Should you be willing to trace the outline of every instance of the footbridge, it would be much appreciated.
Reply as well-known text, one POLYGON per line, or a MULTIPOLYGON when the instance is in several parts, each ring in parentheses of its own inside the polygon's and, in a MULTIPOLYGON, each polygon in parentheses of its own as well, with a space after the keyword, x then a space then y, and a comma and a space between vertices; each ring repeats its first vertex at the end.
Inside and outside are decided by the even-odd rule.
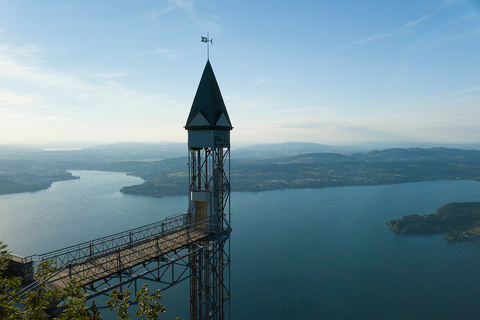
MULTIPOLYGON (((189 222, 185 213, 168 217, 164 220, 101 238, 43 254, 30 256, 23 259, 24 264, 32 263, 36 265, 43 261, 50 261, 56 270, 44 283, 48 289, 63 289, 69 280, 75 277, 80 280, 85 292, 85 296, 89 299, 102 294, 108 294, 113 288, 134 286, 136 292, 137 280, 144 280, 155 281, 164 290, 192 276, 189 270, 189 257, 205 250, 212 250, 216 244, 216 239, 221 242, 223 237, 216 235, 214 240, 206 221, 189 222)), ((22 293, 36 289, 40 283, 34 282, 24 289, 22 293)))

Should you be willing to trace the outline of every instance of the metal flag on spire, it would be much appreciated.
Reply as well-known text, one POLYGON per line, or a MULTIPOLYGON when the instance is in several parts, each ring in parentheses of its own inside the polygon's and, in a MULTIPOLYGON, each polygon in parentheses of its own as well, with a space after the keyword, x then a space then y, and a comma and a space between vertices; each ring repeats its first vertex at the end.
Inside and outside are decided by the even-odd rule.
POLYGON ((201 36, 201 41, 207 43, 207 60, 209 60, 209 43, 213 45, 213 39, 209 39, 209 34, 207 31, 207 37, 205 37, 201 36))

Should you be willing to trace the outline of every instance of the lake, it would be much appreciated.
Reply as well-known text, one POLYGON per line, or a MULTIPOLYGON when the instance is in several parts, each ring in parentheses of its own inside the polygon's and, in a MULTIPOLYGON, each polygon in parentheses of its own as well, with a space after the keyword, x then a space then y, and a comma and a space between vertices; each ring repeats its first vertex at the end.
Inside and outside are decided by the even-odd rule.
MULTIPOLYGON (((231 237, 231 305, 232 319, 477 319, 480 311, 480 276, 478 270, 480 263, 480 242, 447 243, 442 236, 403 236, 394 234, 386 225, 387 220, 400 218, 406 214, 429 214, 448 202, 480 201, 480 183, 471 181, 437 181, 370 187, 349 187, 232 193, 231 198, 233 229, 231 237)), ((158 199, 123 194, 118 191, 123 186, 142 183, 141 179, 120 173, 88 171, 71 171, 81 179, 57 182, 45 191, 0 196, 0 237, 16 255, 26 256, 35 253, 42 253, 157 221, 167 216, 185 212, 187 207, 187 197, 167 197, 158 199)), ((188 316, 188 283, 185 282, 163 293, 168 312, 166 319, 188 316)))

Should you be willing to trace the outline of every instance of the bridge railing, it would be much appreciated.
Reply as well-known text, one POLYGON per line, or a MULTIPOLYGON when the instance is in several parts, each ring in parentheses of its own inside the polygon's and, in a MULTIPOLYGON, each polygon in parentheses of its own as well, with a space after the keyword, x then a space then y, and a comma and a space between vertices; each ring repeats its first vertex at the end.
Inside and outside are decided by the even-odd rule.
POLYGON ((156 259, 160 262, 168 263, 171 261, 170 254, 178 250, 182 250, 189 246, 194 244, 198 247, 197 241, 211 234, 205 227, 206 221, 201 220, 194 223, 189 223, 182 226, 169 232, 160 233, 151 237, 124 246, 120 246, 103 254, 97 255, 77 262, 69 264, 67 268, 68 274, 63 276, 67 279, 77 276, 81 278, 85 284, 94 282, 121 272, 128 269, 130 274, 134 266, 156 259))
POLYGON ((134 244, 159 235, 164 236, 177 231, 188 226, 186 214, 180 214, 168 217, 161 221, 142 226, 108 236, 64 248, 39 255, 34 255, 24 258, 37 262, 49 260, 53 262, 53 267, 60 268, 73 263, 104 254, 108 253, 121 247, 134 244))

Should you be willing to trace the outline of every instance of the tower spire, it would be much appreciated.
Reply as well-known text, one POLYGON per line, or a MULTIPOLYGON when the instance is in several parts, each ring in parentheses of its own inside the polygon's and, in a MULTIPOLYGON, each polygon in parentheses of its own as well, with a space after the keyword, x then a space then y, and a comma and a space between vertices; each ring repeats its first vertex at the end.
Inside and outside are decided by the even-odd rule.
POLYGON ((230 130, 233 128, 229 118, 227 110, 217 82, 211 65, 209 61, 207 61, 188 117, 185 127, 188 130, 230 130))

